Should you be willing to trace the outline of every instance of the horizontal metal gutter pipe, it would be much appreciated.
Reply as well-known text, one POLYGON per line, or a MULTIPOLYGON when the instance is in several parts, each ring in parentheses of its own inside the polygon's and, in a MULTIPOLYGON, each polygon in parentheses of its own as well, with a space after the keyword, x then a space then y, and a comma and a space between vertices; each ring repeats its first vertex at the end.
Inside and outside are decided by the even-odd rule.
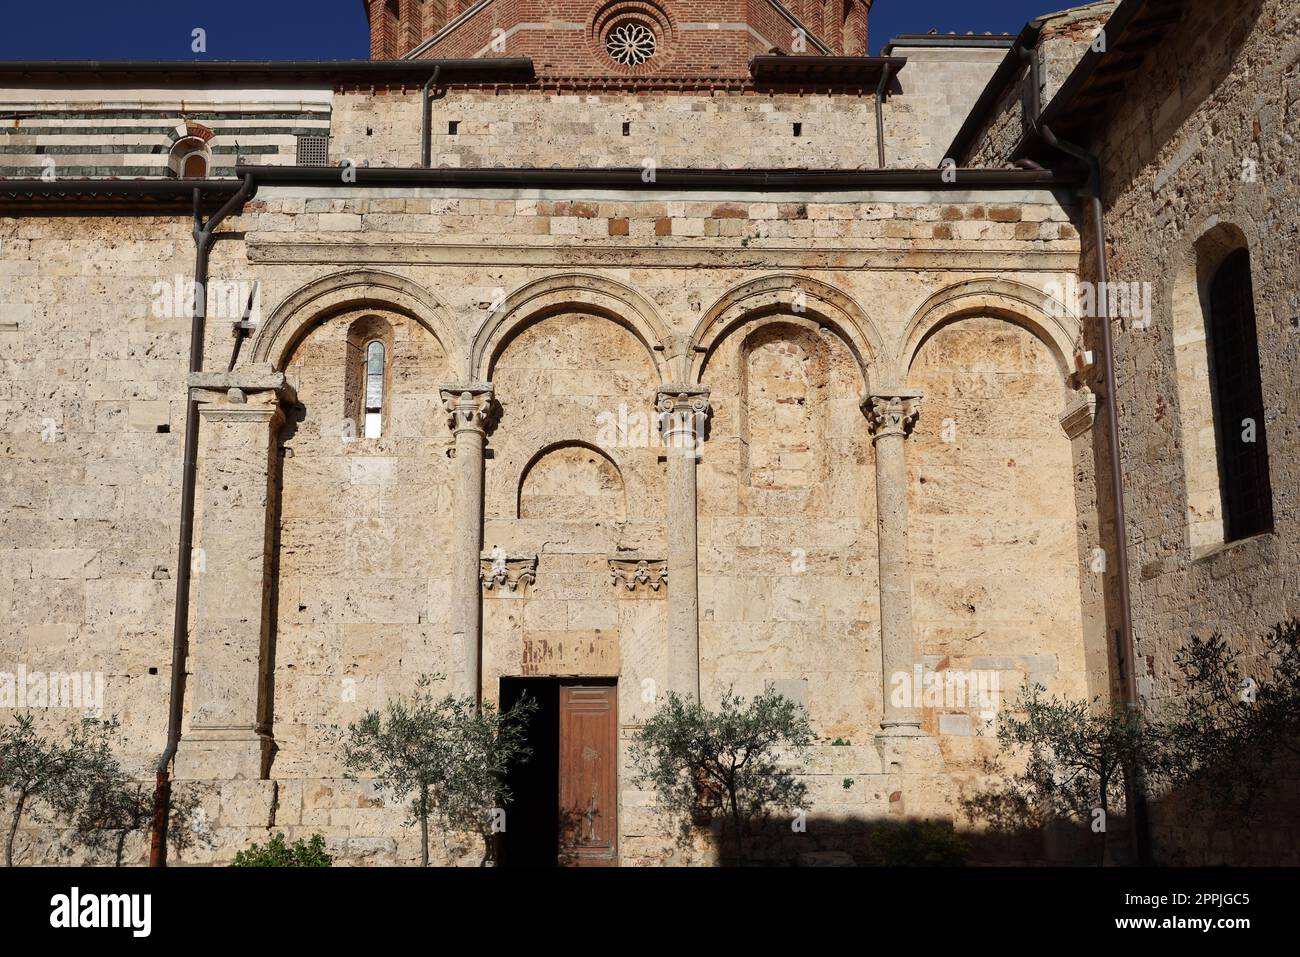
POLYGON ((128 75, 182 73, 225 73, 270 74, 293 76, 318 76, 338 74, 356 74, 400 76, 424 79, 434 67, 441 67, 446 74, 471 75, 523 73, 532 76, 534 62, 528 57, 470 58, 411 60, 64 60, 20 60, 0 61, 0 76, 20 74, 95 75, 117 74, 128 75))
POLYGON ((239 181, 232 179, 178 180, 59 179, 51 181, 34 178, 0 178, 0 194, 11 193, 26 196, 47 196, 65 194, 94 193, 123 196, 143 196, 191 199, 195 187, 205 194, 205 201, 211 202, 213 194, 235 194, 240 188, 239 181))
POLYGON ((349 168, 347 183, 336 167, 240 166, 235 169, 240 176, 253 175, 261 186, 381 186, 386 187, 620 189, 650 192, 677 189, 756 191, 810 190, 847 191, 866 189, 1028 189, 1072 186, 1074 178, 1046 170, 994 169, 962 169, 945 171, 932 169, 799 170, 658 169, 648 181, 642 167, 611 169, 501 168, 473 169, 349 168))

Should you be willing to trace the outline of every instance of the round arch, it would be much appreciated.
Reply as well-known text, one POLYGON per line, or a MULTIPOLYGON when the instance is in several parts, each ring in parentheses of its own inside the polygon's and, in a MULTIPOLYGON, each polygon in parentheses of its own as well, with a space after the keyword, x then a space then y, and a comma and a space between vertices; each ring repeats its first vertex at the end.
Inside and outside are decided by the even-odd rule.
POLYGON ((522 518, 523 495, 526 482, 535 467, 551 454, 567 449, 580 449, 594 454, 609 464, 618 478, 621 514, 614 517, 615 521, 626 521, 628 494, 627 483, 623 466, 606 450, 590 442, 578 439, 566 438, 552 440, 545 443, 530 456, 519 471, 515 486, 515 518, 522 518))
POLYGON ((791 311, 798 307, 794 319, 829 329, 847 345, 857 361, 865 387, 869 381, 869 370, 884 360, 884 341, 876 325, 849 295, 822 281, 790 274, 780 274, 747 281, 725 292, 705 313, 692 332, 689 352, 686 358, 688 383, 701 383, 708 364, 716 347, 738 326, 771 315, 789 321, 791 311))
POLYGON ((253 341, 250 358, 251 362, 268 363, 281 372, 294 348, 311 329, 331 316, 347 310, 369 308, 393 310, 408 316, 418 322, 437 338, 457 372, 463 349, 461 340, 448 320, 445 307, 430 291, 408 278, 384 271, 359 269, 328 275, 309 282, 288 296, 262 324, 253 341))
POLYGON ((528 283, 511 294, 484 322, 474 337, 469 356, 469 371, 473 381, 490 381, 493 370, 502 352, 517 335, 532 324, 556 313, 567 311, 584 312, 604 317, 628 330, 640 341, 646 350, 659 382, 665 382, 664 356, 669 338, 667 329, 649 300, 628 286, 602 277, 575 273, 548 277, 528 283))
POLYGON ((898 353, 900 383, 906 381, 918 352, 927 340, 942 327, 972 315, 986 315, 1003 319, 1028 330, 1047 346, 1062 375, 1063 388, 1069 389, 1068 379, 1072 371, 1071 358, 1081 330, 1078 318, 1060 299, 1029 285, 1005 279, 978 279, 951 285, 930 296, 915 312, 907 324, 898 353))

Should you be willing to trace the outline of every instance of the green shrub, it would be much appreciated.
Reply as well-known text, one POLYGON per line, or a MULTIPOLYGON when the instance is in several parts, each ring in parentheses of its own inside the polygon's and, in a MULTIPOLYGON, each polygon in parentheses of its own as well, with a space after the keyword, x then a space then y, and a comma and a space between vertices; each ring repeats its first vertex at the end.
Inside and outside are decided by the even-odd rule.
POLYGON ((922 821, 909 823, 895 827, 882 827, 874 830, 872 842, 881 863, 887 866, 964 866, 971 854, 969 845, 951 826, 936 822, 922 821))
POLYGON ((328 867, 332 865, 332 857, 326 853, 323 835, 315 834, 308 840, 299 839, 290 846, 286 844, 284 835, 281 831, 275 835, 264 848, 255 842, 251 847, 236 854, 232 867, 328 867))

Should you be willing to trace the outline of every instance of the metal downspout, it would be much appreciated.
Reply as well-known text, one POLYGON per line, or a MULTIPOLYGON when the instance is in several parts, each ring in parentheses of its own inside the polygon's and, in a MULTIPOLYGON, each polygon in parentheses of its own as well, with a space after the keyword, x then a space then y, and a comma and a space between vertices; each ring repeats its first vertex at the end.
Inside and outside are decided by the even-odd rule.
MULTIPOLYGON (((1119 584, 1120 620, 1120 639, 1117 645, 1117 663, 1120 668, 1126 708, 1141 721, 1136 681, 1136 650, 1133 633, 1128 553, 1128 542, 1119 436, 1113 339, 1107 297, 1104 292, 1095 296, 1103 338, 1105 406, 1108 424, 1109 466, 1114 503, 1113 514, 1117 541, 1116 572, 1119 584)), ((1102 197, 1102 170, 1097 156, 1080 147, 1060 139, 1044 124, 1038 130, 1047 144, 1086 164, 1090 171, 1089 186, 1081 190, 1081 196, 1087 194, 1094 235, 1097 279, 1104 291, 1109 283, 1102 197)), ((1149 826, 1145 784, 1139 767, 1135 772, 1136 780, 1126 779, 1131 836, 1138 865, 1149 863, 1149 826)))
POLYGON ((431 89, 436 86, 440 76, 441 65, 435 67, 433 72, 422 88, 422 99, 421 164, 423 168, 431 168, 431 89))
POLYGON ((253 175, 245 174, 240 189, 204 224, 201 215, 201 188, 193 190, 193 234, 196 250, 194 303, 192 309, 190 352, 186 386, 187 403, 182 470, 181 510, 178 548, 169 712, 166 745, 157 765, 150 847, 150 867, 166 867, 167 836, 171 787, 169 767, 178 747, 183 712, 191 566, 198 431, 197 405, 188 384, 188 373, 201 372, 210 250, 217 238, 215 231, 228 216, 243 206, 255 189, 253 175))
POLYGON ((883 99, 884 92, 891 76, 891 66, 885 65, 875 92, 875 104, 878 151, 878 168, 885 169, 886 161, 884 138, 883 99))

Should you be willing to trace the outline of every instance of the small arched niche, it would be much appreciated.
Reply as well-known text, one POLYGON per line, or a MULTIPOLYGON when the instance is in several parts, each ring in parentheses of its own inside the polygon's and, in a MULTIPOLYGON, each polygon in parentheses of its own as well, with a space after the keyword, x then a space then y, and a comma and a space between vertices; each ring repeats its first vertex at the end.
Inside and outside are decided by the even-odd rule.
POLYGON ((354 424, 356 437, 378 438, 391 431, 392 358, 394 353, 394 331, 390 323, 378 316, 368 315, 355 320, 348 326, 344 375, 344 404, 346 420, 354 424))
POLYGON ((595 446, 575 441, 556 444, 539 451, 524 469, 519 482, 517 516, 522 519, 591 520, 614 522, 626 520, 625 488, 620 470, 611 458, 595 446))
POLYGON ((193 136, 185 136, 178 140, 169 150, 168 166, 173 175, 180 179, 203 179, 208 177, 211 158, 210 150, 203 139, 193 136))
POLYGON ((746 484, 753 488, 775 491, 811 489, 826 472, 822 428, 828 415, 823 407, 828 364, 825 345, 811 328, 780 321, 765 324, 748 334, 742 342, 739 357, 740 394, 739 421, 741 462, 746 484))

